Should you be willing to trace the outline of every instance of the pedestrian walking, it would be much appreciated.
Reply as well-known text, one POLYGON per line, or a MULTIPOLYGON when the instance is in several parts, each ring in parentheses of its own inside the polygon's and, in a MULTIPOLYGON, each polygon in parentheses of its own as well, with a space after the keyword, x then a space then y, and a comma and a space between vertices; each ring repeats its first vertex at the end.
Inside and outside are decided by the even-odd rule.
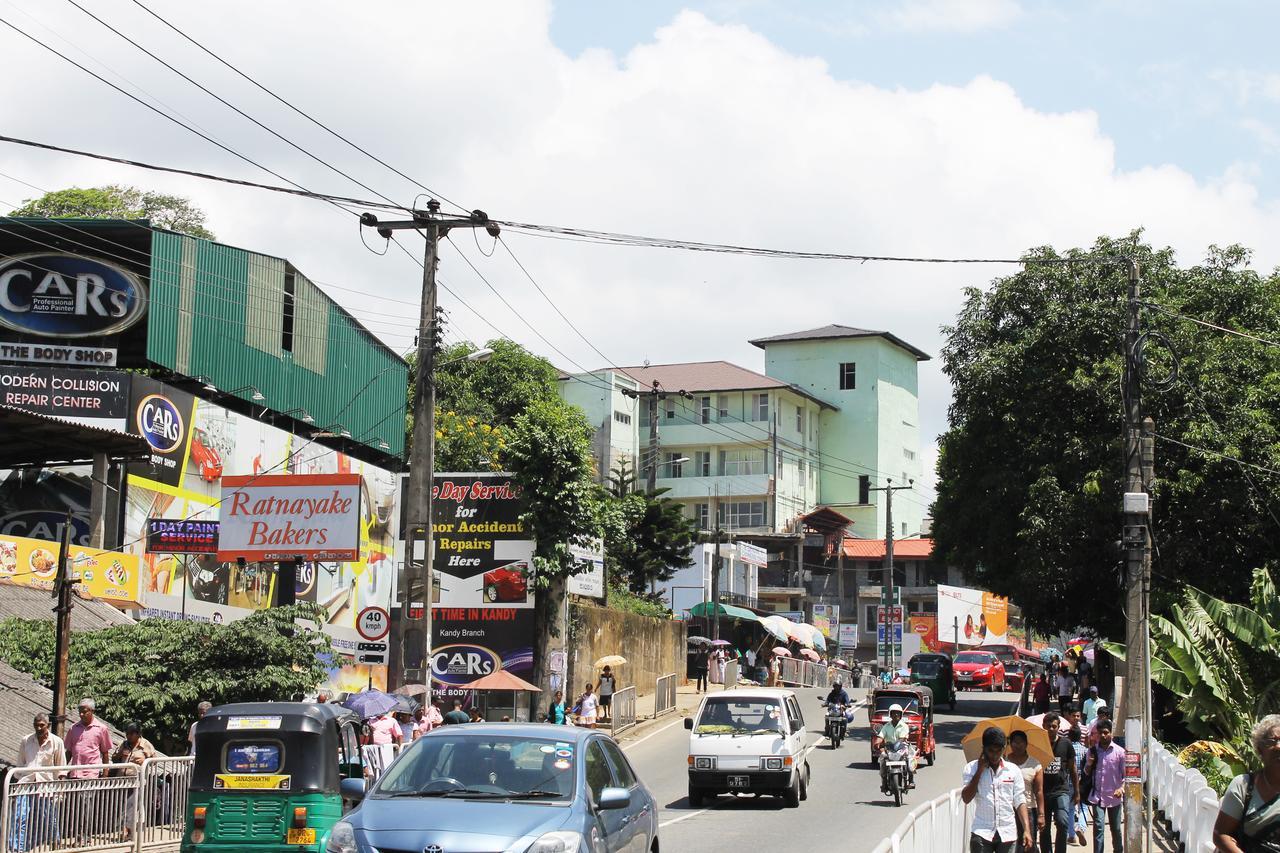
POLYGON ((190 725, 188 734, 189 754, 194 757, 196 753, 196 748, 195 733, 197 724, 213 706, 211 702, 207 701, 201 701, 197 706, 197 713, 195 721, 190 725))
POLYGON ((1094 722, 1085 729, 1085 742, 1087 747, 1092 747, 1097 745, 1098 741, 1097 731, 1096 730, 1099 723, 1104 720, 1108 721, 1114 726, 1114 722, 1111 718, 1110 709, 1106 706, 1102 706, 1096 709, 1097 715, 1094 722))
POLYGON ((1051 688, 1046 673, 1042 671, 1035 682, 1032 692, 1035 709, 1035 713, 1042 715, 1049 711, 1051 699, 1051 688))
POLYGON ((598 707, 599 702, 591 683, 587 683, 576 708, 577 714, 577 726, 589 728, 595 728, 597 723, 598 707))
POLYGON ((696 691, 707 691, 708 662, 709 664, 708 651, 704 648, 700 648, 694 653, 693 664, 693 671, 696 681, 696 691))
POLYGON ((1016 849, 1021 853, 1032 853, 1035 846, 1034 838, 1044 827, 1043 766, 1037 759, 1028 753, 1028 737, 1025 731, 1015 730, 1008 737, 1009 752, 1008 760, 1019 768, 1022 773, 1028 810, 1028 825, 1031 844, 1024 846, 1020 843, 1016 849))
POLYGON ((419 708, 415 715, 416 724, 414 730, 413 739, 420 738, 437 727, 443 724, 443 715, 439 707, 440 700, 436 699, 435 701, 419 708))
POLYGON ((1086 725, 1091 725, 1096 719, 1099 708, 1107 706, 1107 702, 1099 697, 1099 692, 1097 686, 1090 686, 1088 689, 1088 695, 1083 704, 1084 721, 1086 725))
POLYGON ((1069 729, 1067 737, 1075 753, 1075 758, 1078 780, 1081 787, 1072 812, 1072 820, 1069 826, 1069 836, 1074 837, 1076 843, 1082 846, 1086 844, 1085 829, 1088 825, 1088 809, 1087 798, 1090 791, 1088 780, 1083 776, 1088 750, 1080 726, 1076 724, 1069 729))
POLYGON ((1068 842, 1068 829, 1072 810, 1078 799, 1072 792, 1078 791, 1075 753, 1068 740, 1059 736, 1060 715, 1051 711, 1043 718, 1043 727, 1049 737, 1052 760, 1044 769, 1044 782, 1045 822, 1040 834, 1040 853, 1065 853, 1068 842))
MULTIPOLYGON (((92 698, 86 697, 78 705, 79 721, 70 727, 65 740, 65 746, 72 766, 98 765, 108 763, 114 746, 110 731, 106 724, 96 718, 96 704, 92 698)), ((76 792, 68 808, 68 813, 76 823, 71 829, 79 841, 87 841, 89 836, 99 829, 95 807, 98 792, 91 790, 76 792)), ((69 776, 73 778, 95 778, 104 775, 101 769, 91 768, 70 771, 69 776)))
POLYGON ((452 710, 443 715, 443 724, 462 724, 470 722, 470 718, 468 714, 462 710, 462 701, 459 699, 454 699, 452 703, 452 710))
POLYGON ((983 753, 979 758, 966 764, 962 776, 964 783, 960 797, 965 804, 975 803, 968 848, 971 853, 1012 853, 1019 842, 1023 849, 1029 849, 1032 841, 1028 816, 1025 784, 1021 769, 1003 759, 1007 738, 1001 729, 989 727, 982 734, 983 753))
POLYGON ((1262 718, 1252 729, 1251 742, 1260 760, 1261 770, 1234 777, 1223 798, 1213 832, 1216 849, 1228 853, 1273 853, 1280 850, 1280 715, 1272 714, 1262 718))
MULTIPOLYGON (((119 771, 120 776, 137 776, 143 763, 148 759, 156 757, 157 752, 152 744, 141 736, 139 723, 129 723, 125 730, 125 738, 114 751, 111 757, 111 763, 128 765, 119 771)), ((122 835, 126 841, 131 838, 136 817, 135 811, 137 804, 137 786, 129 789, 126 795, 123 819, 122 835)))
POLYGON ((1074 679, 1064 663, 1059 666, 1056 677, 1056 688, 1059 704, 1059 711, 1064 713, 1073 698, 1074 690, 1074 679))
POLYGON ((416 725, 413 715, 405 711, 399 711, 395 713, 395 718, 401 730, 401 735, 400 744, 410 743, 415 738, 416 725))
POLYGON ((41 790, 41 783, 49 783, 64 775, 55 771, 37 769, 60 766, 65 762, 65 746, 63 740, 51 732, 48 714, 38 713, 33 717, 33 732, 25 736, 20 744, 19 755, 20 767, 14 770, 13 781, 24 784, 29 792, 18 795, 12 802, 9 848, 14 853, 21 853, 40 846, 56 846, 59 839, 59 818, 55 794, 41 790))
POLYGON ((615 691, 616 680, 609 665, 603 667, 598 682, 598 690, 601 720, 611 720, 611 705, 612 697, 615 691))
POLYGON ((483 717, 477 705, 472 707, 468 722, 475 723, 484 722, 483 717))
POLYGON ((566 725, 568 721, 568 717, 565 700, 562 691, 558 690, 554 693, 552 701, 544 718, 546 722, 557 725, 566 725))
POLYGON ((403 735, 400 725, 391 713, 386 713, 372 720, 368 723, 370 731, 370 743, 376 746, 380 746, 392 744, 400 744, 403 740, 403 735))
POLYGON ((1123 800, 1125 761, 1125 750, 1112 741, 1112 724, 1107 720, 1100 723, 1097 728, 1099 742, 1097 746, 1090 748, 1084 775, 1091 780, 1092 791, 1089 800, 1092 806, 1094 825, 1094 853, 1102 853, 1105 849, 1105 830, 1109 826, 1113 851, 1120 853, 1124 850, 1121 832, 1121 808, 1123 800))
POLYGON ((722 647, 718 647, 714 653, 715 676, 711 680, 716 683, 724 684, 725 671, 726 667, 727 657, 726 650, 722 647))

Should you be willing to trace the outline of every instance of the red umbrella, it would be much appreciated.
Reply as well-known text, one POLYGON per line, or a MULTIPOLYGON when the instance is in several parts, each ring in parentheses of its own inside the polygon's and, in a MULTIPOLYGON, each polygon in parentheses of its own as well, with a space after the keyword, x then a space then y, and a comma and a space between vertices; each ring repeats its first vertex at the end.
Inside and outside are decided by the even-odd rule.
POLYGON ((812 649, 806 648, 802 648, 799 653, 807 659, 816 662, 820 660, 820 655, 812 649))
POLYGON ((785 647, 779 646, 772 649, 773 654, 780 656, 785 656, 790 657, 791 653, 789 649, 785 647))

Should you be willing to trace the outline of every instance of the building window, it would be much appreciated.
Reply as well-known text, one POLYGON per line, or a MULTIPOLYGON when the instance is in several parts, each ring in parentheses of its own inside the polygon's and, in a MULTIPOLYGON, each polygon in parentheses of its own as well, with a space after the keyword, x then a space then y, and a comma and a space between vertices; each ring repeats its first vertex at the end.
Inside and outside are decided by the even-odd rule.
POLYGON ((759 422, 766 422, 770 420, 769 409, 769 395, 766 393, 753 395, 752 399, 753 401, 752 420, 759 422))
POLYGON ((284 278, 284 287, 282 309, 282 326, 281 349, 286 352, 292 352, 294 340, 296 282, 294 273, 286 272, 284 278))
POLYGON ((723 476, 740 475, 753 475, 765 473, 766 454, 764 450, 741 449, 720 451, 720 468, 723 476))
POLYGON ((907 532, 907 524, 905 521, 901 523, 901 536, 906 538, 907 532))
POLYGON ((840 363, 840 390, 854 390, 856 387, 856 363, 840 363))
POLYGON ((699 409, 700 423, 705 424, 710 423, 712 419, 712 398, 709 396, 703 396, 699 398, 699 409))
POLYGON ((693 516, 698 529, 702 530, 706 530, 710 529, 709 520, 709 505, 706 503, 698 503, 693 505, 693 516))
POLYGON ((673 478, 681 478, 683 475, 683 463, 675 461, 682 458, 681 454, 673 452, 666 453, 667 459, 666 465, 667 469, 667 476, 673 478))
POLYGON ((625 425, 630 425, 632 421, 632 416, 627 413, 615 410, 614 415, 614 420, 619 423, 625 425))
POLYGON ((675 418, 676 410, 675 400, 669 399, 664 400, 665 413, 665 417, 670 420, 675 418))
POLYGON ((718 418, 722 420, 729 419, 730 415, 729 406, 729 395, 725 394, 719 394, 717 400, 718 418))
POLYGON ((798 479, 801 486, 805 486, 807 477, 807 470, 806 461, 803 459, 799 459, 797 463, 798 469, 798 479))
POLYGON ((864 633, 876 633, 877 629, 878 605, 866 605, 865 608, 863 630, 864 633))
POLYGON ((802 407, 798 406, 796 408, 796 430, 802 437, 804 433, 804 411, 802 407))
POLYGON ((775 455, 774 469, 778 481, 780 482, 784 481, 785 467, 781 451, 777 451, 775 455))
POLYGON ((718 518, 723 527, 729 529, 752 528, 764 527, 766 523, 765 512, 765 502, 761 501, 736 502, 720 503, 718 509, 718 518))
POLYGON ((909 461, 914 461, 916 457, 915 451, 905 448, 904 447, 903 452, 904 458, 909 461))
POLYGON ((695 454, 695 465, 696 471, 695 476, 708 477, 712 475, 711 453, 708 451, 697 451, 695 454))

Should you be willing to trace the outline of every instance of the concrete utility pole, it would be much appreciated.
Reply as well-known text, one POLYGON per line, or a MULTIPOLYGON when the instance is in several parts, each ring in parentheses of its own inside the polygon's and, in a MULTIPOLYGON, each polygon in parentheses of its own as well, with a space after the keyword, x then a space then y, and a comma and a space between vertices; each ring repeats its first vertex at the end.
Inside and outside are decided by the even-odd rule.
POLYGON ((1150 742, 1148 703, 1150 688, 1147 656, 1149 652, 1148 595, 1150 573, 1149 488, 1154 462, 1153 425, 1149 418, 1144 423, 1141 406, 1140 271, 1136 259, 1128 259, 1128 326, 1126 330, 1123 385, 1126 423, 1126 483, 1123 504, 1124 524, 1122 542, 1126 552, 1126 668, 1123 729, 1128 763, 1136 759, 1141 762, 1141 774, 1133 778, 1126 772, 1124 806, 1125 850, 1134 853, 1147 850, 1145 786, 1150 742))
MULTIPOLYGON (((894 553, 894 533, 892 507, 892 500, 894 492, 902 490, 911 490, 915 481, 909 478, 907 486, 892 486, 892 478, 886 478, 886 486, 870 488, 869 491, 883 491, 886 495, 886 549, 884 561, 885 588, 887 592, 886 601, 891 613, 894 606, 894 582, 893 575, 894 553)), ((886 629, 885 655, 881 664, 888 669, 893 658, 893 625, 887 621, 886 629)))
POLYGON ((436 274, 439 240, 455 228, 483 228, 496 239, 500 229, 479 209, 464 217, 441 215, 439 201, 430 199, 425 210, 414 210, 412 220, 381 222, 371 213, 361 215, 361 224, 376 229, 379 235, 389 240, 396 230, 415 229, 425 236, 425 247, 415 375, 414 420, 405 511, 407 549, 399 628, 390 644, 389 689, 408 683, 422 683, 427 687, 423 704, 431 701, 431 674, 430 661, 433 595, 433 559, 432 490, 434 475, 435 398, 434 377, 436 356, 441 343, 443 322, 437 304, 436 274), (420 562, 416 554, 415 530, 423 539, 423 553, 420 562), (421 612, 412 607, 417 595, 422 597, 421 612))
POLYGON ((722 529, 718 517, 714 536, 715 552, 713 558, 711 580, 711 607, 712 619, 710 627, 711 640, 719 640, 719 602, 718 602, 722 561, 721 553, 722 529))
POLYGON ((692 400, 694 395, 684 389, 674 392, 669 392, 662 389, 659 381, 655 379, 648 390, 642 391, 623 388, 619 389, 624 395, 636 400, 642 396, 648 398, 649 446, 647 455, 646 490, 651 494, 656 490, 659 444, 658 430, 659 425, 658 402, 671 394, 692 400))

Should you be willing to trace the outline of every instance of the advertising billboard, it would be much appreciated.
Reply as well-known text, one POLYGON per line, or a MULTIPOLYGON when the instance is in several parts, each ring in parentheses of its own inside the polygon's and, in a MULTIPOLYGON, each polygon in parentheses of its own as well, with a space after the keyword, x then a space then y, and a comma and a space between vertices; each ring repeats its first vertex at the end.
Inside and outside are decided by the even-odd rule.
POLYGON ((0 404, 97 427, 123 431, 126 425, 129 397, 129 374, 119 371, 109 371, 17 365, 0 365, 0 404))
POLYGON ((942 637, 950 641, 958 639, 958 647, 1007 643, 1008 617, 1008 600, 985 591, 968 588, 938 585, 937 590, 938 599, 937 616, 938 629, 942 637), (952 637, 958 630, 958 638, 952 637))
POLYGON ((921 649, 926 651, 935 652, 939 650, 939 640, 937 624, 937 617, 935 613, 913 612, 908 615, 909 632, 920 638, 921 649))
POLYGON ((839 605, 831 605, 814 603, 812 624, 820 630, 830 640, 838 631, 840 611, 839 605))
POLYGON ((567 578, 567 592, 585 597, 604 598, 605 577, 603 541, 596 538, 589 549, 571 544, 568 549, 576 561, 587 568, 567 578))
POLYGON ((146 548, 149 553, 190 554, 213 554, 217 552, 219 521, 193 520, 178 520, 158 518, 147 519, 146 536, 146 548))
POLYGON ((100 338, 118 333, 137 323, 145 315, 147 296, 144 284, 132 272, 106 260, 68 253, 35 252, 0 258, 0 326, 18 333, 56 339, 100 338))
POLYGON ((495 607, 465 608, 433 608, 431 665, 434 694, 452 697, 461 696, 471 682, 500 670, 506 670, 526 680, 531 680, 533 667, 534 611, 526 608, 495 607))
POLYGON ((294 559, 347 562, 358 558, 361 485, 361 476, 350 474, 262 474, 223 476, 217 558, 221 563, 239 560, 286 561, 294 559))
MULTIPOLYGON (((139 601, 139 563, 136 557, 127 554, 90 548, 72 544, 69 549, 69 571, 77 592, 87 597, 104 599, 123 604, 139 601)), ((22 537, 0 537, 0 579, 21 585, 52 590, 58 572, 60 543, 22 537)))

